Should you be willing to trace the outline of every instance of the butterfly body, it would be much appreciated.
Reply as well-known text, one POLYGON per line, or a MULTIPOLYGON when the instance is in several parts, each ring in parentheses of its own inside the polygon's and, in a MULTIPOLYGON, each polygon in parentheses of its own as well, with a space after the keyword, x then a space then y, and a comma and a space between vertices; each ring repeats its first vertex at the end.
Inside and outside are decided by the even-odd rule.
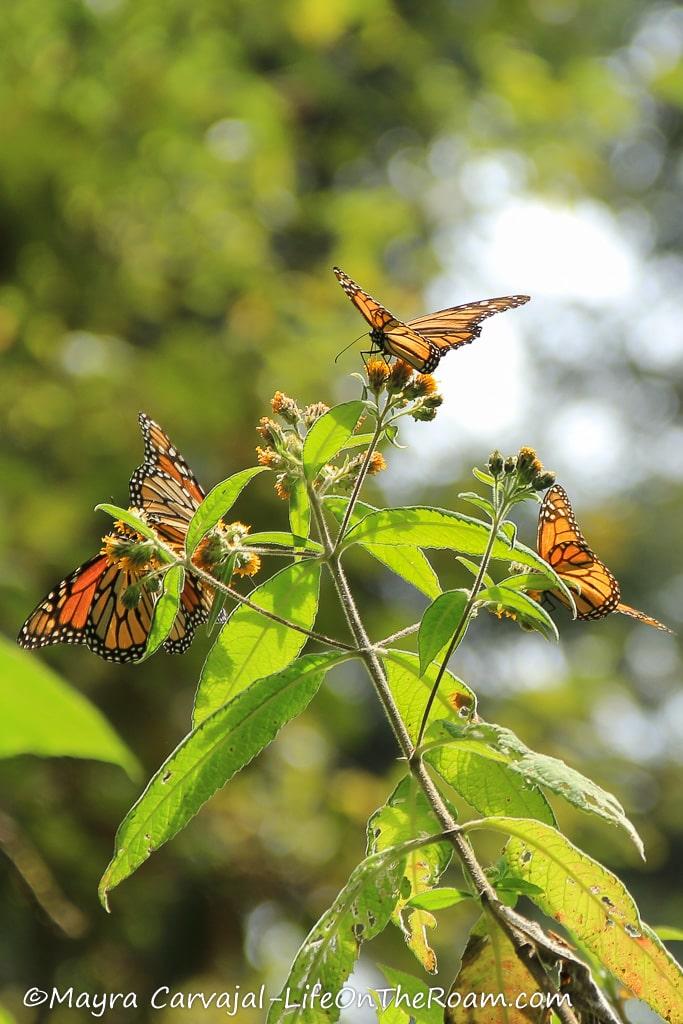
MULTIPOLYGON (((537 550, 561 578, 573 588, 578 620, 600 619, 615 611, 629 616, 657 629, 670 632, 666 626, 657 620, 621 602, 621 592, 619 583, 613 574, 591 549, 579 527, 567 493, 561 485, 555 484, 546 492, 539 514, 537 540, 537 550)), ((568 600, 560 591, 549 591, 552 596, 568 606, 568 600)), ((539 592, 529 592, 535 600, 541 600, 543 595, 539 592)))
MULTIPOLYGON (((105 541, 102 552, 86 562, 58 584, 39 604, 23 625, 18 637, 19 646, 31 649, 58 643, 83 644, 106 661, 136 662, 144 655, 159 587, 154 588, 155 577, 146 578, 154 564, 136 566, 112 554, 117 542, 136 539, 128 527, 118 525, 105 541), (131 586, 138 596, 137 602, 129 600, 131 586)), ((205 494, 187 464, 160 426, 141 412, 139 419, 145 445, 144 461, 130 479, 130 504, 170 547, 181 551, 190 520, 205 494)), ((184 584, 178 614, 164 647, 171 653, 182 653, 189 647, 197 626, 207 618, 214 592, 188 577, 184 584)))
POLYGON ((342 288, 369 325, 372 351, 378 351, 388 358, 395 357, 403 360, 420 373, 431 373, 436 369, 442 357, 449 351, 469 343, 480 335, 482 321, 498 312, 517 307, 529 301, 529 296, 521 295, 499 297, 447 308, 407 322, 401 321, 364 290, 338 267, 332 268, 342 288))

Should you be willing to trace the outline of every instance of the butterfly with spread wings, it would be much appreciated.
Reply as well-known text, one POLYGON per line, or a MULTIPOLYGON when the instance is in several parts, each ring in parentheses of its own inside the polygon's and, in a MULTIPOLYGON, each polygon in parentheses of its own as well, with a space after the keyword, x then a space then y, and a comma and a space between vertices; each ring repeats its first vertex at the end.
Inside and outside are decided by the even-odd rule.
MULTIPOLYGON (((158 593, 145 583, 150 566, 138 566, 113 554, 117 542, 135 539, 128 527, 118 524, 99 554, 82 565, 55 587, 35 609, 21 628, 17 641, 23 648, 36 648, 58 643, 83 644, 106 661, 136 662, 144 655, 158 593), (130 587, 140 597, 130 608, 130 587)), ((182 547, 190 520, 205 494, 188 465, 160 426, 141 412, 139 419, 145 446, 143 462, 130 480, 130 503, 167 544, 178 549, 182 547)), ((212 590, 189 578, 185 582, 176 619, 164 646, 170 653, 182 653, 189 647, 197 626, 207 618, 213 598, 212 590)))
MULTIPOLYGON (((539 515, 537 541, 537 551, 552 567, 565 582, 578 585, 578 591, 573 591, 578 620, 599 619, 615 611, 627 615, 656 629, 671 632, 664 624, 622 602, 619 583, 609 569, 592 551, 578 525, 568 495, 562 486, 555 484, 547 492, 542 503, 539 515)), ((567 598, 558 590, 547 592, 567 606, 567 598)), ((542 598, 541 592, 530 592, 530 596, 538 601, 542 598)))
POLYGON ((378 351, 387 357, 395 357, 403 360, 420 373, 432 373, 447 352, 469 343, 481 334, 481 322, 496 313, 520 306, 529 301, 530 297, 525 295, 504 296, 447 308, 407 322, 402 322, 366 292, 337 266, 333 270, 342 288, 371 327, 370 336, 374 351, 378 351))

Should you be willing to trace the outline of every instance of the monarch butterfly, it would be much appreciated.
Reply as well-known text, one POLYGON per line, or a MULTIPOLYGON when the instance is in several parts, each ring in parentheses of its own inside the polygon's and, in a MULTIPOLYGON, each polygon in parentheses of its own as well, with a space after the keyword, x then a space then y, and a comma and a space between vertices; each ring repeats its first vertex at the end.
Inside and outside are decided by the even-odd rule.
POLYGON ((467 344, 480 335, 482 321, 496 313, 520 306, 529 301, 530 297, 525 295, 504 296, 444 309, 405 323, 399 320, 366 292, 337 266, 333 270, 342 288, 371 327, 372 351, 378 351, 388 357, 399 357, 420 373, 432 373, 447 352, 467 344))
MULTIPOLYGON (((106 547, 58 584, 39 604, 21 628, 17 641, 23 648, 36 648, 58 643, 83 644, 106 661, 135 662, 144 654, 157 595, 144 581, 148 566, 137 567, 122 559, 113 559, 106 547), (132 608, 124 595, 132 585, 139 591, 139 598, 132 608)), ((190 519, 205 495, 187 464, 160 426, 141 412, 139 419, 144 441, 144 461, 130 479, 130 502, 133 507, 142 511, 146 520, 169 545, 183 544, 190 519)), ((183 653, 190 644, 197 626, 207 618, 213 595, 211 590, 188 578, 184 584, 178 614, 164 648, 173 653, 183 653)), ((116 525, 113 541, 134 539, 129 528, 116 525)))
MULTIPOLYGON (((580 591, 573 594, 577 610, 577 617, 582 620, 602 618, 612 612, 620 612, 657 629, 671 632, 668 627, 657 620, 621 602, 620 586, 613 574, 593 552, 586 541, 578 525, 568 495, 562 486, 555 484, 546 492, 539 514, 537 541, 537 551, 555 570, 564 581, 578 583, 580 591)), ((568 604, 566 597, 559 590, 549 592, 564 604, 568 604)), ((536 601, 542 598, 541 592, 529 592, 536 601)))

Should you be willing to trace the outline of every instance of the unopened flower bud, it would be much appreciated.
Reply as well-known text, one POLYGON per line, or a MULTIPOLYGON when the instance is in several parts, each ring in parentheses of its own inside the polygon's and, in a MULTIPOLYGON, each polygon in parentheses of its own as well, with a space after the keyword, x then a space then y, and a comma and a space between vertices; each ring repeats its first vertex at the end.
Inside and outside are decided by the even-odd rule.
POLYGON ((512 474, 516 467, 516 459, 510 456, 505 459, 503 467, 505 474, 512 474))
POLYGON ((280 435, 280 429, 274 421, 267 417, 261 417, 259 424, 256 429, 258 434, 266 441, 270 444, 275 444, 280 435))
POLYGON ((136 583, 128 586, 123 592, 121 599, 122 603, 125 608, 130 610, 136 607, 140 600, 142 587, 140 583, 136 583))
POLYGON ((488 462, 488 468, 491 474, 495 478, 501 474, 503 467, 503 458, 501 454, 497 449, 490 455, 488 462))
POLYGON ((426 405, 418 405, 410 414, 414 420, 426 422, 432 421, 436 416, 437 412, 436 408, 426 405))

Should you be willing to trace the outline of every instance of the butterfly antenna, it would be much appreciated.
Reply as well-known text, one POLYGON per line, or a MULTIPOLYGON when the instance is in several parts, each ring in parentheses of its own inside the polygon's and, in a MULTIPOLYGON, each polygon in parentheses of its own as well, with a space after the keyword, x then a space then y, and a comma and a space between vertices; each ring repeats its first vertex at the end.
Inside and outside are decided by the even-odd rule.
POLYGON ((341 356, 366 335, 363 333, 355 339, 341 350, 335 357, 334 362, 336 364, 341 356))

